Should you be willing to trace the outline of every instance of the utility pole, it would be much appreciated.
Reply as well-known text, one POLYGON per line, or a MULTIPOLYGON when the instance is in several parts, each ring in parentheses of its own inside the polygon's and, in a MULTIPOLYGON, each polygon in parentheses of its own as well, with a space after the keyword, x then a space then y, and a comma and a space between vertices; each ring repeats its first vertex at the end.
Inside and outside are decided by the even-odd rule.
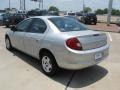
POLYGON ((43 0, 39 0, 39 9, 43 10, 43 0))
POLYGON ((39 10, 41 7, 41 1, 39 0, 39 10))
POLYGON ((112 10, 113 0, 109 0, 108 13, 107 20, 107 24, 109 27, 111 19, 111 14, 112 10))
POLYGON ((26 4, 25 0, 20 0, 20 10, 26 10, 26 4))
POLYGON ((20 11, 22 9, 21 4, 22 4, 21 0, 20 1, 20 11))
POLYGON ((43 9, 43 0, 42 1, 42 11, 43 9))
POLYGON ((26 10, 26 4, 25 0, 24 1, 24 10, 26 10))
POLYGON ((83 0, 83 15, 85 12, 85 1, 83 0))
POLYGON ((9 10, 11 8, 10 1, 10 0, 9 1, 9 10))
POLYGON ((42 10, 43 10, 43 0, 30 0, 32 1, 40 3, 39 4, 39 9, 42 10))

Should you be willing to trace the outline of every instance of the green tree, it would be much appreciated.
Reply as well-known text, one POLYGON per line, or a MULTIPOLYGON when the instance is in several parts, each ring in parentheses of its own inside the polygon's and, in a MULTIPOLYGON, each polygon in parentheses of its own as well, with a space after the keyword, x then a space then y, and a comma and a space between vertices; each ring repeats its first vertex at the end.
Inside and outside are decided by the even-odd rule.
POLYGON ((112 9, 112 15, 120 15, 120 10, 112 9))
POLYGON ((114 9, 112 9, 112 15, 116 15, 116 10, 114 9))
POLYGON ((103 11, 104 14, 107 14, 108 13, 108 9, 106 7, 103 11))
MULTIPOLYGON (((98 9, 95 11, 97 15, 98 14, 107 14, 108 13, 108 9, 106 8, 104 9, 98 9)), ((120 15, 120 10, 118 9, 112 9, 112 15, 118 15, 116 16, 120 15)))
POLYGON ((84 10, 85 13, 91 12, 93 10, 89 7, 85 7, 84 10))
POLYGON ((120 17, 120 10, 116 10, 116 15, 119 15, 120 17))
POLYGON ((102 9, 98 9, 94 12, 96 12, 96 14, 104 14, 104 11, 102 9))
POLYGON ((54 6, 50 6, 48 10, 49 11, 59 11, 59 9, 58 8, 54 6))

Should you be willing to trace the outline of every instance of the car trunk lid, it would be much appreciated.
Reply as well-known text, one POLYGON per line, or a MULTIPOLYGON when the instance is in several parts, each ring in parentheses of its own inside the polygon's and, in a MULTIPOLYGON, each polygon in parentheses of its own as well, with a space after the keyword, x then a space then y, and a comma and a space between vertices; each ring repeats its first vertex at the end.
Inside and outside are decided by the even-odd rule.
POLYGON ((94 31, 88 30, 84 30, 86 31, 76 31, 69 33, 71 32, 67 32, 67 33, 72 35, 73 37, 77 37, 77 38, 80 42, 82 45, 83 50, 88 50, 98 48, 103 46, 107 44, 107 39, 106 34, 94 31))

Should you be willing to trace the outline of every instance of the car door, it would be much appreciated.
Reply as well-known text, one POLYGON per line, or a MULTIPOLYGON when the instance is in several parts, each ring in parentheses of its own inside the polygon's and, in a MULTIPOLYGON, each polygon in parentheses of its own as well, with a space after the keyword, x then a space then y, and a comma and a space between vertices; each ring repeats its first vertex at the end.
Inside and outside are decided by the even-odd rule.
POLYGON ((45 35, 45 30, 46 32, 47 26, 46 24, 42 19, 36 18, 35 17, 32 23, 28 33, 25 33, 24 43, 25 45, 25 49, 26 53, 27 53, 33 56, 33 57, 37 57, 40 47, 42 43, 43 39, 45 35))
POLYGON ((16 26, 17 30, 18 31, 13 32, 12 38, 12 42, 15 48, 20 49, 18 50, 24 51, 24 43, 23 38, 24 40, 25 33, 27 33, 27 31, 32 20, 33 19, 28 19, 21 22, 21 23, 16 26))

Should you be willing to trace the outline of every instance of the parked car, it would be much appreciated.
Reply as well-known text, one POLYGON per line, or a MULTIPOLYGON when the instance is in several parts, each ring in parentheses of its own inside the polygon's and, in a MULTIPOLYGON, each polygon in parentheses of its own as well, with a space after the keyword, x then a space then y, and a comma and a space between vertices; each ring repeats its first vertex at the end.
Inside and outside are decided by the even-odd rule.
POLYGON ((76 17, 78 21, 81 21, 81 19, 83 15, 82 13, 78 12, 76 12, 76 17))
POLYGON ((96 25, 97 23, 97 17, 95 13, 85 13, 87 14, 83 14, 83 16, 81 18, 81 22, 83 22, 85 24, 92 24, 96 25))
POLYGON ((117 25, 120 26, 120 18, 118 18, 116 22, 117 25))
POLYGON ((77 19, 79 21, 81 21, 81 18, 83 14, 79 12, 66 12, 68 13, 64 16, 67 17, 77 19))
POLYGON ((5 21, 13 14, 7 13, 6 13, 2 15, 3 17, 3 25, 5 25, 5 21))
POLYGON ((67 17, 73 19, 78 19, 74 16, 66 15, 63 17, 67 17))
POLYGON ((57 11, 48 11, 48 15, 59 16, 59 12, 57 11))
POLYGON ((67 12, 67 15, 70 16, 76 16, 76 13, 74 12, 67 12))
POLYGON ((32 11, 28 11, 27 14, 28 17, 38 16, 42 16, 50 14, 47 12, 49 11, 43 10, 30 10, 32 11))
POLYGON ((0 16, 0 26, 3 25, 3 17, 1 13, 0 16))
POLYGON ((5 26, 8 27, 11 25, 16 25, 17 24, 26 18, 26 15, 24 14, 11 14, 8 16, 7 17, 4 22, 5 26))
POLYGON ((45 74, 49 75, 53 75, 57 72, 58 72, 60 68, 68 69, 73 70, 77 70, 93 66, 99 63, 103 60, 108 56, 108 52, 109 46, 107 43, 107 37, 105 33, 97 32, 98 31, 93 31, 87 28, 86 26, 74 19, 58 16, 35 16, 37 17, 33 17, 26 19, 18 24, 17 26, 14 26, 6 33, 5 37, 6 47, 8 50, 13 50, 11 49, 15 48, 19 50, 40 60, 42 69, 45 74))

